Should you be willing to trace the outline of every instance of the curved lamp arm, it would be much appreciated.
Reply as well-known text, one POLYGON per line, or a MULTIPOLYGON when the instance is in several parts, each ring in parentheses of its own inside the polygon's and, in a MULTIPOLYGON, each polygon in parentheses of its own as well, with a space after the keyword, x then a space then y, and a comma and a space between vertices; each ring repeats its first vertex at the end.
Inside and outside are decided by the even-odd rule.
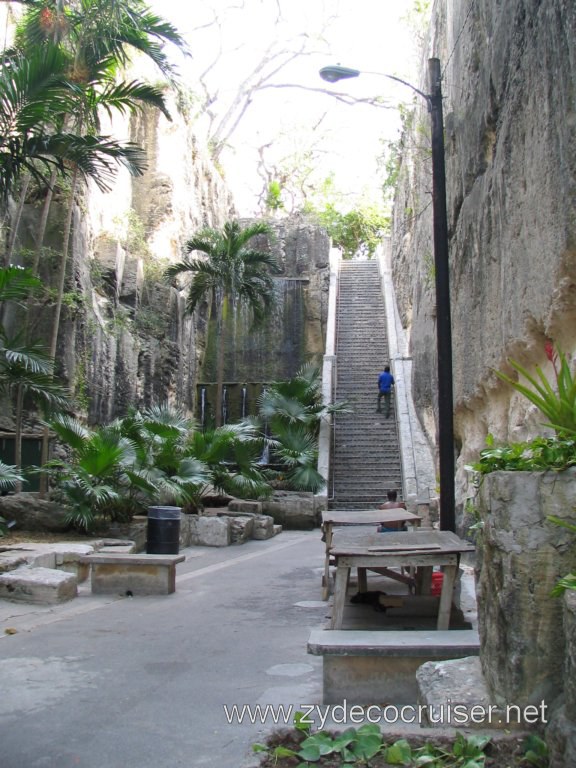
POLYGON ((340 80, 357 77, 361 74, 370 74, 385 77, 400 83, 408 87, 422 97, 430 104, 431 96, 425 93, 406 81, 396 76, 384 73, 368 71, 363 71, 338 65, 322 67, 319 72, 320 76, 327 82, 334 83, 340 80))

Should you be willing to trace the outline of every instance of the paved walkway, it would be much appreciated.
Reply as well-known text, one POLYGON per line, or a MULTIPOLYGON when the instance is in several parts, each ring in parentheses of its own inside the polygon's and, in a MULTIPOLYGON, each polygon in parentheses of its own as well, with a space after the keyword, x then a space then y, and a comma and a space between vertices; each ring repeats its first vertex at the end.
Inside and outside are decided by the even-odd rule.
POLYGON ((153 768, 199 767, 240 768, 252 746, 273 725, 228 724, 224 706, 263 705, 301 705, 321 702, 321 659, 307 655, 306 646, 310 630, 322 624, 330 609, 319 599, 324 547, 318 532, 285 532, 268 541, 251 541, 242 546, 219 549, 196 547, 184 550, 188 560, 178 566, 177 593, 162 597, 112 599, 91 595, 86 586, 74 601, 52 608, 0 602, 0 723, 2 768, 153 768))

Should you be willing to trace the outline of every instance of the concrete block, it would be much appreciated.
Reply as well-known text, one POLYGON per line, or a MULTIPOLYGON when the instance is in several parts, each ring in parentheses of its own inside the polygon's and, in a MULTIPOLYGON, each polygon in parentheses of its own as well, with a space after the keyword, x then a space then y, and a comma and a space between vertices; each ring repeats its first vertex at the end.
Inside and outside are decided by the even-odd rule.
POLYGON ((13 601, 40 604, 57 604, 74 598, 77 594, 77 579, 74 574, 42 567, 23 567, 0 575, 0 597, 13 601))
POLYGON ((272 517, 267 515, 259 515, 254 518, 253 539, 258 540, 265 540, 271 538, 275 535, 274 530, 274 521, 272 517))
POLYGON ((55 568, 75 575, 79 584, 88 578, 89 572, 89 566, 85 563, 81 561, 83 557, 94 552, 94 547, 90 545, 67 543, 54 545, 55 563, 55 568))
POLYGON ((276 492, 272 498, 262 502, 262 512, 273 517, 276 524, 282 525, 284 529, 299 530, 311 530, 318 525, 318 514, 313 494, 309 493, 287 492, 276 492))
POLYGON ((255 515, 262 514, 262 503, 257 501, 234 499, 228 503, 228 509, 233 512, 239 512, 257 514, 255 515))
POLYGON ((232 539, 231 532, 231 525, 229 517, 209 516, 202 516, 190 515, 191 537, 191 545, 202 546, 220 547, 230 545, 232 539))
POLYGON ((172 594, 175 590, 175 570, 176 564, 185 561, 185 555, 127 554, 129 555, 96 553, 85 558, 85 562, 91 566, 91 584, 92 592, 96 594, 125 594, 130 593, 134 596, 172 594))
POLYGON ((252 538, 254 527, 254 517, 250 515, 242 515, 240 516, 227 516, 230 522, 231 536, 231 544, 242 544, 252 538))

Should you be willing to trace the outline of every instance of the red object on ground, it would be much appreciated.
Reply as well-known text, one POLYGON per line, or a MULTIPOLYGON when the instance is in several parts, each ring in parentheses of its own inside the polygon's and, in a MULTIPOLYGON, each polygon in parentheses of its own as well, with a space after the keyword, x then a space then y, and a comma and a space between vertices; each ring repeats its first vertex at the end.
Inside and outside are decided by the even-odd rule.
POLYGON ((432 572, 431 596, 440 596, 441 594, 444 574, 441 572, 432 572))

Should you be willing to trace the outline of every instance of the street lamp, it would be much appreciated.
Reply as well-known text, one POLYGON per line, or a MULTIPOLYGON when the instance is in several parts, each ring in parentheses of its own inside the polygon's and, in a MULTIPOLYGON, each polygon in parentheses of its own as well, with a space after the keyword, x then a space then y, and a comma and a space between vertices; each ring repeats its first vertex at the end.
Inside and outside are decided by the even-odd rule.
MULTIPOLYGON (((440 529, 455 531, 455 494, 454 477, 455 471, 454 448, 452 357, 448 234, 447 217, 444 136, 440 59, 432 58, 428 61, 430 93, 426 94, 407 82, 395 76, 383 73, 363 72, 386 77, 407 86, 426 100, 431 117, 431 128, 433 187, 433 229, 436 301, 438 412, 438 434, 440 489, 440 529)), ((320 71, 320 77, 331 83, 359 76, 362 71, 337 65, 324 67, 320 71)))

